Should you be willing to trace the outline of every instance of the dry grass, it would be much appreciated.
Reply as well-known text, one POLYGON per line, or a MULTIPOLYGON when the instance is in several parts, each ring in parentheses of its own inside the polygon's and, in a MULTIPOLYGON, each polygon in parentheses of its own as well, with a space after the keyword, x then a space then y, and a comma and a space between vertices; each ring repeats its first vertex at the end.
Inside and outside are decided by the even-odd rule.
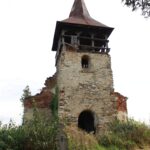
POLYGON ((150 150, 150 147, 144 145, 149 145, 150 143, 150 131, 149 127, 142 123, 134 121, 135 120, 129 120, 128 122, 124 123, 116 121, 116 122, 111 123, 110 128, 107 133, 101 137, 100 136, 98 142, 97 140, 93 134, 89 134, 85 132, 77 127, 73 125, 67 126, 65 127, 65 131, 67 135, 68 141, 69 150, 150 150))
POLYGON ((146 147, 138 148, 133 149, 135 150, 150 150, 150 146, 144 146, 146 147))
POLYGON ((65 129, 65 131, 67 135, 68 140, 69 150, 106 150, 102 147, 100 147, 96 139, 93 135, 94 134, 89 134, 83 131, 72 125, 68 126, 66 126, 65 129))

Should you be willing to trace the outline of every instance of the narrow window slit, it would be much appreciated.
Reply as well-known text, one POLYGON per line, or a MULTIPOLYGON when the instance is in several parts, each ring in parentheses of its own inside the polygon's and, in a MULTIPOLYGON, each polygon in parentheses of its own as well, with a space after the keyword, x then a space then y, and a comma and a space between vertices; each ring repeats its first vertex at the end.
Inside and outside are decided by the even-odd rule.
POLYGON ((82 69, 83 68, 89 68, 89 57, 85 55, 84 55, 81 60, 82 69))

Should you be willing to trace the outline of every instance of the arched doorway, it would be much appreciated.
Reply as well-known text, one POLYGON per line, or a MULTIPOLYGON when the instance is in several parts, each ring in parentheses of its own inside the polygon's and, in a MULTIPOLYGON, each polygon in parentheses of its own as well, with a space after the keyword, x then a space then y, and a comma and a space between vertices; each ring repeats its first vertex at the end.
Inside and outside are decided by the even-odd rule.
POLYGON ((93 112, 89 110, 84 110, 86 111, 81 112, 78 119, 78 127, 84 130, 89 133, 90 132, 94 132, 94 134, 96 130, 95 127, 95 123, 94 125, 95 119, 94 121, 95 117, 94 119, 94 113, 93 112))

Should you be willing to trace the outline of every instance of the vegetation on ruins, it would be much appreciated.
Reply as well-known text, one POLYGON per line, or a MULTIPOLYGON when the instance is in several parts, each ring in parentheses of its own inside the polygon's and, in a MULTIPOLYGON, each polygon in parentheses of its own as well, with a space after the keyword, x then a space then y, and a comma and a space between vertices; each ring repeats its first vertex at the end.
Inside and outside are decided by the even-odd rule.
MULTIPOLYGON (((70 126, 65 126, 64 130, 67 136, 68 144, 68 150, 109 150, 134 150, 135 147, 139 147, 141 148, 145 146, 150 144, 150 128, 146 125, 143 123, 137 122, 133 120, 129 120, 128 122, 122 122, 116 121, 110 124, 107 131, 104 135, 101 136, 96 138, 93 134, 89 134, 84 131, 81 130, 74 126, 68 125, 70 126)), ((31 150, 56 150, 57 147, 56 142, 56 137, 58 129, 58 120, 56 119, 51 122, 44 122, 41 116, 39 115, 38 110, 35 109, 34 114, 34 119, 24 125, 20 126, 16 126, 13 122, 11 122, 7 125, 0 125, 0 150, 22 150, 26 149, 31 150)))
POLYGON ((29 86, 27 85, 23 91, 23 93, 20 99, 21 103, 22 102, 27 98, 31 96, 31 92, 29 86))
POLYGON ((12 122, 11 122, 7 125, 1 125, 0 128, 0 150, 55 150, 56 148, 56 144, 55 139, 57 131, 57 124, 58 124, 56 119, 51 121, 52 122, 47 122, 43 120, 42 116, 40 116, 37 109, 35 109, 34 112, 33 119, 21 126, 17 126, 12 122))
MULTIPOLYGON (((55 94, 52 101, 53 101, 53 104, 51 108, 55 117, 50 120, 52 121, 45 121, 45 120, 36 107, 36 104, 34 100, 32 100, 33 102, 33 116, 32 120, 25 122, 23 122, 23 125, 17 126, 11 121, 10 121, 8 125, 2 125, 1 121, 0 124, 0 150, 56 150, 56 138, 58 126, 58 120, 56 116, 57 111, 58 107, 57 108, 58 99, 57 101, 58 96, 55 94), (56 100, 57 102, 57 103, 55 102, 56 100)), ((20 99, 22 103, 23 103, 25 99, 31 96, 31 93, 29 87, 30 86, 26 86, 24 90, 23 89, 23 94, 20 99)), ((57 90, 56 88, 56 92, 57 94, 57 90)))
POLYGON ((142 148, 143 147, 150 144, 150 127, 149 127, 143 123, 135 121, 132 119, 131 119, 126 122, 115 121, 109 124, 108 130, 104 135, 99 138, 99 144, 104 146, 105 147, 109 149, 116 150, 132 150, 136 147, 142 148))
MULTIPOLYGON (((67 138, 68 150, 133 150, 136 148, 144 148, 146 144, 146 146, 150 146, 150 127, 142 123, 130 119, 126 122, 121 122, 117 120, 109 124, 107 130, 103 135, 95 137, 92 133, 88 133, 82 130, 77 127, 72 125, 68 125, 65 122, 64 129, 64 133, 66 134, 67 138)), ((45 121, 43 117, 38 111, 35 104, 33 111, 33 119, 27 122, 20 126, 16 126, 12 121, 7 125, 3 125, 0 121, 0 150, 57 150, 58 144, 56 139, 58 135, 59 128, 58 113, 58 88, 56 88, 55 94, 54 94, 50 108, 52 109, 53 117, 51 121, 45 121)))
POLYGON ((55 94, 53 96, 50 107, 52 111, 52 115, 55 117, 57 117, 58 111, 58 87, 56 87, 55 90, 55 94))

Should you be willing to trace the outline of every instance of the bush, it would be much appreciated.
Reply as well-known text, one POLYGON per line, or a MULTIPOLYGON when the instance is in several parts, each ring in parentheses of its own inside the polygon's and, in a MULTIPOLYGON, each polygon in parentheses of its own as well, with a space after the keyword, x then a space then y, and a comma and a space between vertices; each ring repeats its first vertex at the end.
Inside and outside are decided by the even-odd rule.
POLYGON ((139 146, 147 144, 147 146, 150 142, 150 128, 143 123, 137 122, 133 120, 129 120, 128 122, 123 122, 115 121, 109 125, 108 130, 109 131, 102 136, 101 136, 99 140, 99 144, 100 144, 106 147, 114 146, 119 149, 129 150, 134 148, 135 146, 139 146))
POLYGON ((44 121, 42 117, 39 115, 37 111, 35 111, 34 114, 33 120, 30 121, 21 126, 17 126, 12 122, 9 123, 9 125, 6 125, 0 126, 0 150, 56 150, 56 147, 55 136, 56 138, 58 120, 56 119, 50 122, 48 122, 44 121))
POLYGON ((26 133, 27 140, 26 141, 26 148, 24 149, 31 150, 55 150, 56 148, 56 144, 55 140, 57 132, 57 130, 58 120, 56 118, 50 122, 43 120, 45 119, 41 117, 37 111, 35 111, 34 116, 32 121, 26 123, 23 128, 25 129, 26 133))
POLYGON ((15 126, 15 125, 11 120, 9 124, 10 125, 5 125, 0 127, 0 150, 11 150, 9 149, 17 150, 21 150, 21 149, 23 150, 24 149, 25 141, 26 137, 25 132, 21 126, 17 126, 19 127, 15 126))

